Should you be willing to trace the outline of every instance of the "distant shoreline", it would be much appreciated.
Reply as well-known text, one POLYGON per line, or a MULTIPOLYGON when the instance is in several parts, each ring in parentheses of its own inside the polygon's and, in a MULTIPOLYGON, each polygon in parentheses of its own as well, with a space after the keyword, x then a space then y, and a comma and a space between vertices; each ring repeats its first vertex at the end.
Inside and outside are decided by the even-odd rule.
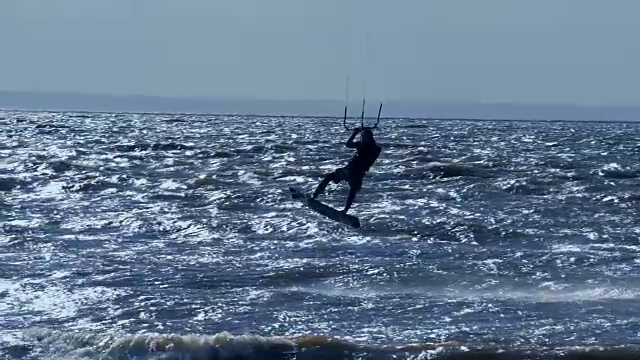
MULTIPOLYGON (((336 100, 254 100, 230 99, 226 100, 199 98, 171 98, 137 95, 118 95, 47 92, 0 91, 0 109, 8 111, 96 113, 117 113, 173 115, 273 117, 284 118, 288 117, 337 119, 343 116, 344 102, 336 100)), ((532 121, 557 122, 572 121, 595 122, 640 122, 640 106, 600 106, 479 103, 465 102, 437 102, 389 100, 383 102, 382 119, 391 119, 454 120, 467 121, 532 121)), ((371 118, 377 114, 378 100, 368 100, 365 117, 371 118)), ((350 104, 349 118, 360 118, 360 102, 354 102, 350 104)))
MULTIPOLYGON (((138 112, 116 111, 98 111, 76 110, 70 109, 66 110, 28 109, 20 109, 0 108, 0 111, 12 112, 35 113, 40 113, 44 112, 51 113, 97 114, 122 114, 145 115, 155 115, 196 116, 237 117, 260 118, 287 118, 310 119, 342 120, 344 118, 339 116, 307 115, 268 115, 264 114, 220 113, 199 113, 165 112, 138 112)), ((380 120, 413 120, 436 121, 467 121, 506 122, 510 121, 559 123, 566 122, 597 123, 640 123, 640 120, 587 120, 565 119, 538 119, 534 118, 520 119, 494 118, 448 118, 440 117, 436 118, 426 117, 381 117, 380 120)), ((365 120, 375 120, 375 118, 365 116, 365 120)))

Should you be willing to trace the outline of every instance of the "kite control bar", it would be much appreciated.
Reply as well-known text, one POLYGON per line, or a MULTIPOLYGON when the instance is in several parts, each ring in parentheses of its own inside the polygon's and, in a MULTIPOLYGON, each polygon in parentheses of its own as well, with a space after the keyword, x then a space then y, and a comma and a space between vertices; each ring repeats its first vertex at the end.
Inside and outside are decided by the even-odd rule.
MULTIPOLYGON (((365 105, 365 101, 363 98, 363 102, 361 116, 361 124, 360 129, 364 129, 367 128, 372 130, 377 128, 378 124, 379 124, 382 106, 382 102, 380 103, 376 124, 372 127, 368 126, 364 126, 364 117, 365 105)), ((352 131, 356 129, 357 128, 349 129, 346 123, 347 117, 347 105, 345 105, 344 114, 343 124, 346 130, 348 131, 352 131)))

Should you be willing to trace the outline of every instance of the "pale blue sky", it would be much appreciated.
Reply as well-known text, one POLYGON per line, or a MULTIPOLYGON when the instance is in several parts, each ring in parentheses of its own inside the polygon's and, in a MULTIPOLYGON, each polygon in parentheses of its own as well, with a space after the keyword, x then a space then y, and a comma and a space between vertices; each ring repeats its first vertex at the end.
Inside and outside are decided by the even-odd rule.
POLYGON ((0 90, 53 90, 101 93, 226 98, 300 99, 344 99, 345 76, 350 75, 351 99, 360 98, 365 88, 368 99, 440 100, 533 103, 563 103, 605 105, 640 105, 640 49, 638 44, 640 4, 638 0, 298 0, 1 0, 0 5, 0 90))

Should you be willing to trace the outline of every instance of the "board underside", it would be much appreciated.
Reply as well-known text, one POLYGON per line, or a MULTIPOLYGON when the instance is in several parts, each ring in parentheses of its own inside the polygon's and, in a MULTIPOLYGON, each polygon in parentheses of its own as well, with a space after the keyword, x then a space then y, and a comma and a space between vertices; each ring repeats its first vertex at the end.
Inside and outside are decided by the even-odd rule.
POLYGON ((300 201, 307 206, 318 213, 331 219, 348 225, 356 228, 360 228, 360 222, 358 218, 354 216, 346 214, 322 203, 316 200, 294 188, 290 186, 289 189, 291 193, 292 198, 300 201))

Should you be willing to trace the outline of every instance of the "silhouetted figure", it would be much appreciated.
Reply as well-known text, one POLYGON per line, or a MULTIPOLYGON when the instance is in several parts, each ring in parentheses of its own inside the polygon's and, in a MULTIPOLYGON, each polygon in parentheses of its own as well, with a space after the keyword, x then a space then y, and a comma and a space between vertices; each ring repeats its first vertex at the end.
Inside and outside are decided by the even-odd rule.
POLYGON ((314 199, 322 193, 330 181, 332 181, 337 184, 343 181, 348 181, 350 190, 343 213, 345 213, 349 210, 358 191, 361 189, 364 176, 377 159, 381 151, 381 149, 375 141, 372 130, 368 128, 356 128, 346 143, 346 147, 357 149, 356 153, 345 167, 339 168, 328 174, 318 186, 313 195, 314 199), (360 140, 356 142, 352 141, 359 132, 360 134, 360 140))

